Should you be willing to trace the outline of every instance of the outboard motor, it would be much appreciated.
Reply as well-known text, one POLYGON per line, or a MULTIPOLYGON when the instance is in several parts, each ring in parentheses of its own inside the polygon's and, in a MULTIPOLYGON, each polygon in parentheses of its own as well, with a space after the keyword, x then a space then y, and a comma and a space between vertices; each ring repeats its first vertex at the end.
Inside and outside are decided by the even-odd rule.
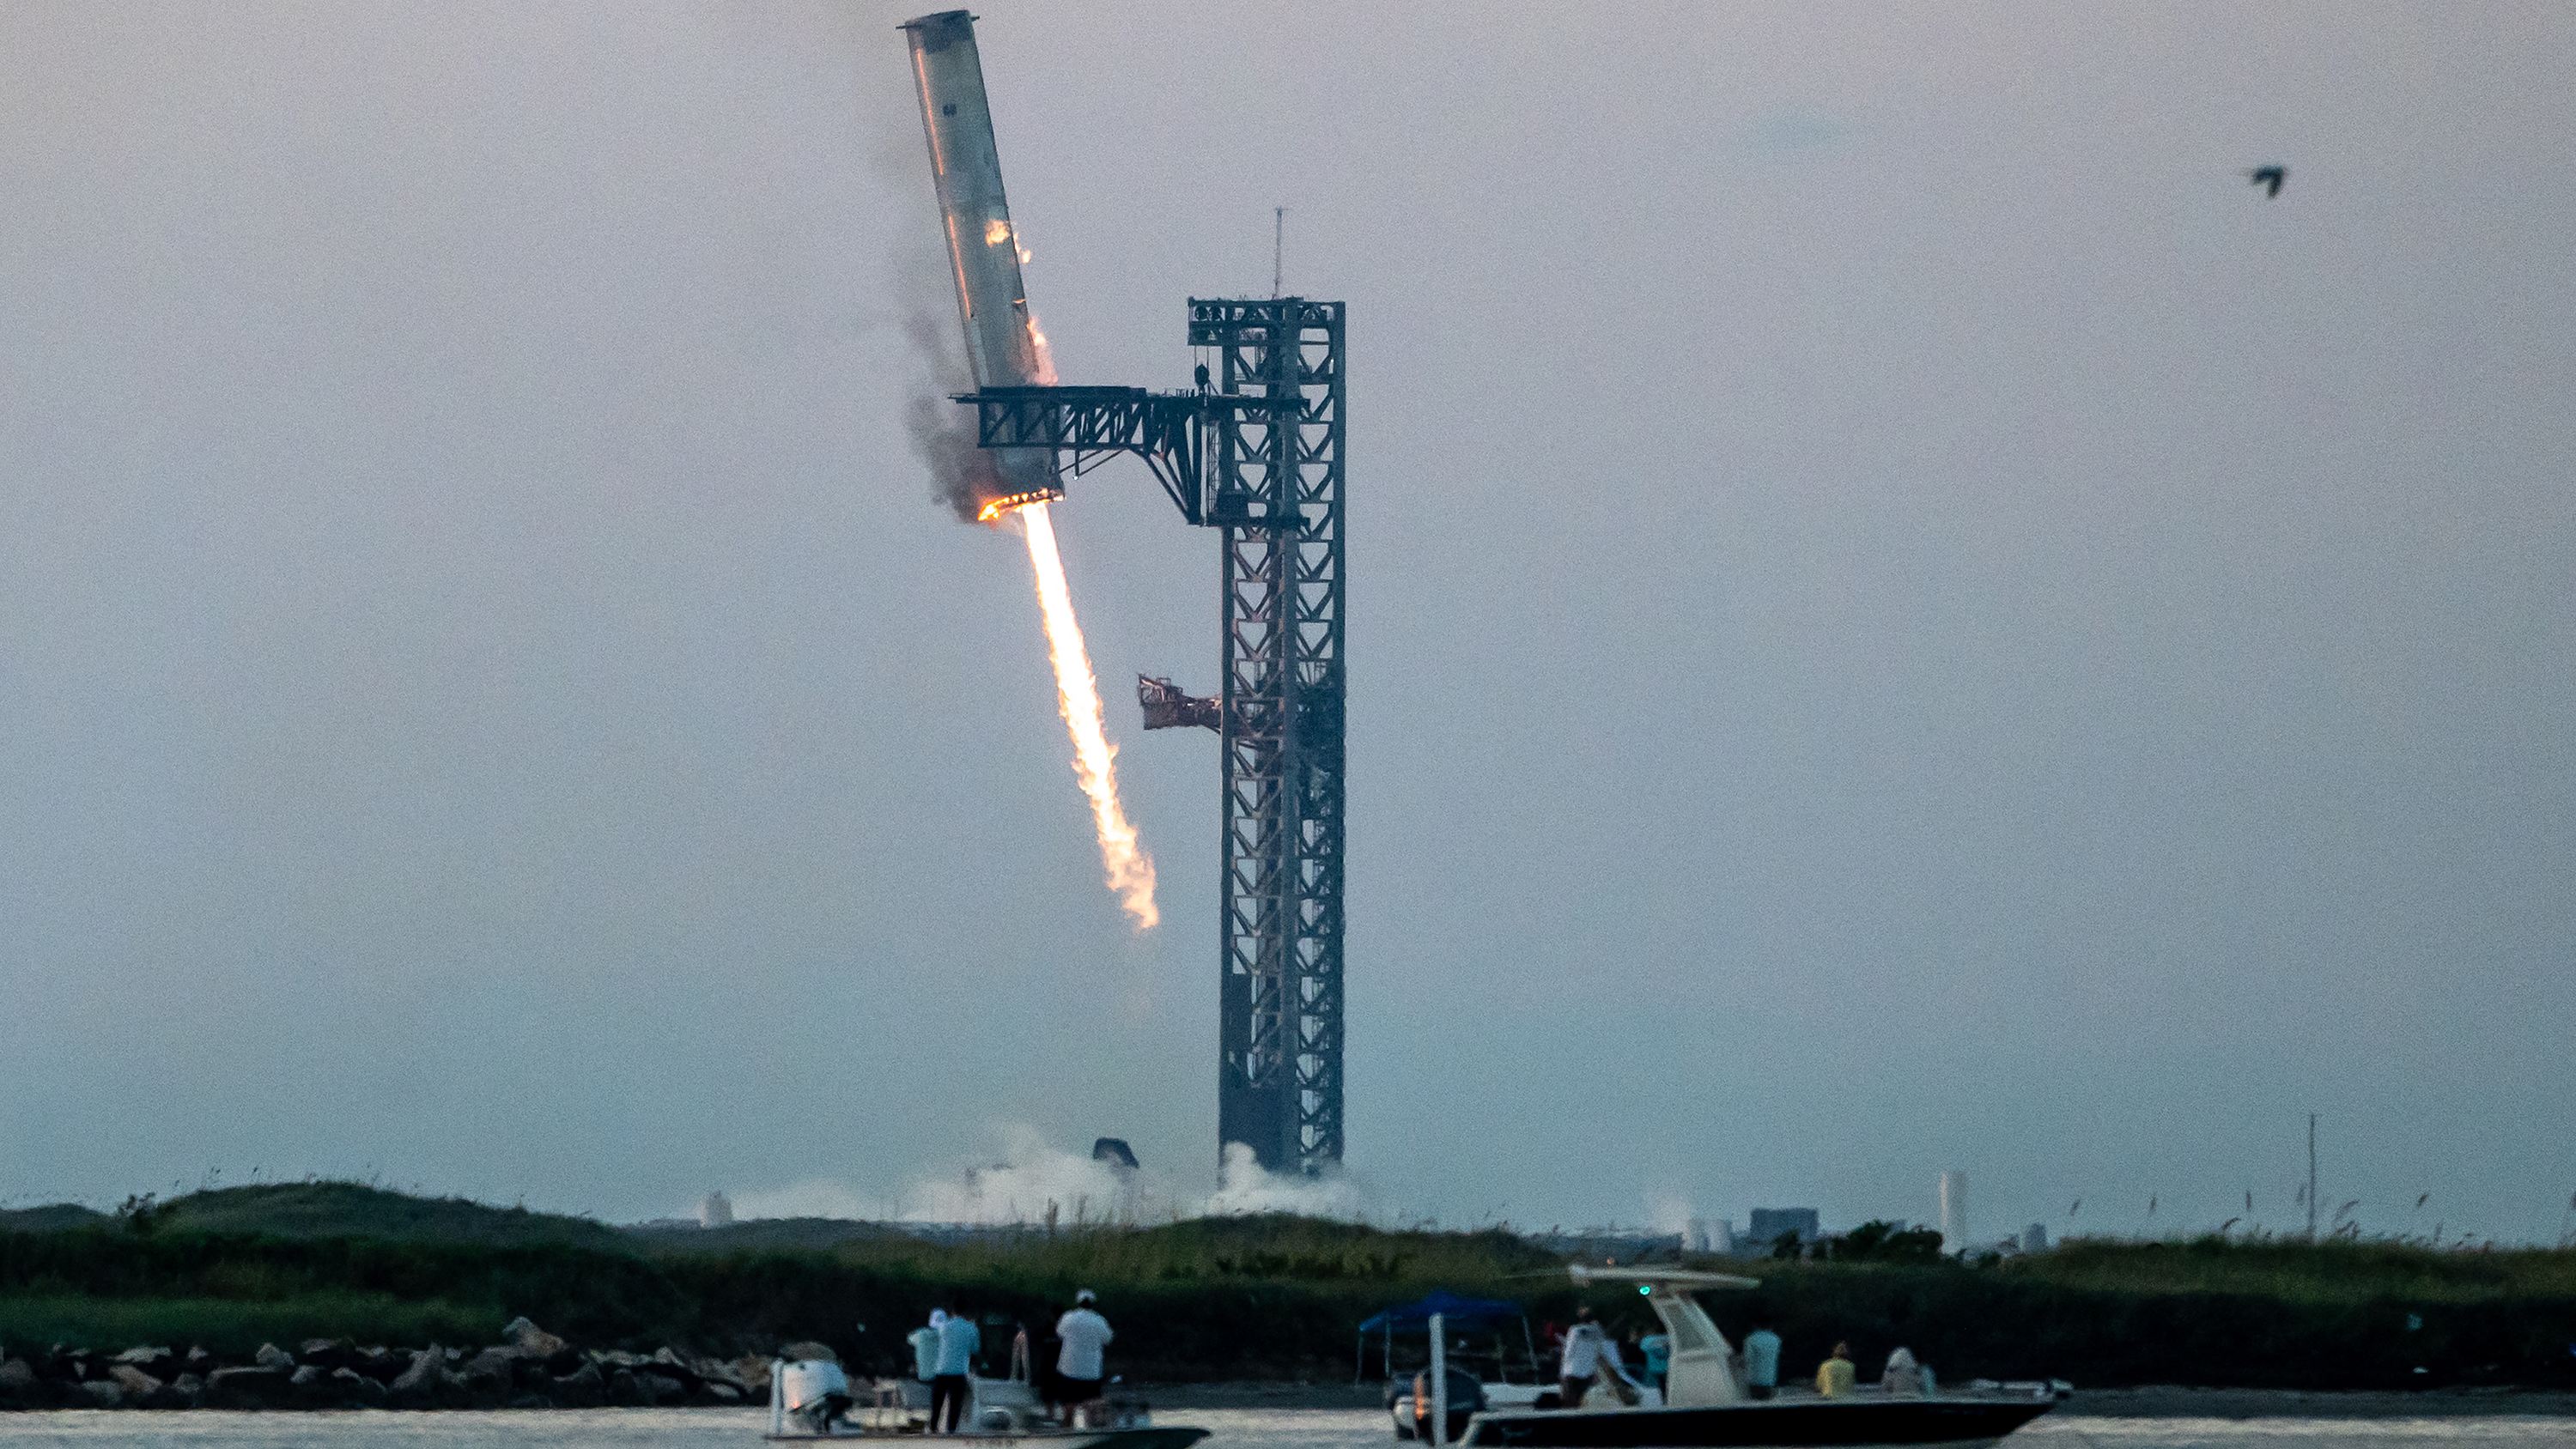
MULTIPOLYGON (((1428 1441, 1434 1398, 1428 1370, 1414 1375, 1411 1385, 1395 1384, 1388 1389, 1389 1409, 1395 1413, 1398 1438, 1428 1441)), ((1482 1384, 1473 1372, 1453 1362, 1447 1369, 1448 1393, 1448 1416, 1442 1443, 1456 1444, 1472 1415, 1486 1408, 1482 1384)))
POLYGON ((821 1435, 832 1434, 834 1424, 846 1414, 854 1403, 848 1380, 841 1366, 828 1360, 803 1360, 785 1364, 777 1373, 780 1394, 786 1416, 805 1432, 821 1435))

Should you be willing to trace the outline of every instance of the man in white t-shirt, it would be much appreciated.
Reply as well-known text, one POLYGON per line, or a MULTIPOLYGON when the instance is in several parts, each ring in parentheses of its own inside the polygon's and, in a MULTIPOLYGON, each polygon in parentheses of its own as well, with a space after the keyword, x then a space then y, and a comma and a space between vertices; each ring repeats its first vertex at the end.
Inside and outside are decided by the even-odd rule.
POLYGON ((1610 1338, 1587 1306, 1577 1308, 1575 1324, 1567 1334, 1560 1362, 1560 1406, 1569 1409, 1580 1407, 1587 1391, 1598 1378, 1610 1385, 1623 1403, 1634 1403, 1634 1389, 1627 1377, 1616 1341, 1610 1338), (1610 1372, 1604 1379, 1599 1372, 1605 1368, 1610 1372))
POLYGON ((1060 1317, 1055 1332, 1062 1345, 1057 1364, 1056 1398, 1069 1409, 1100 1397, 1104 1378, 1104 1348, 1115 1338, 1112 1328, 1095 1307, 1096 1297, 1088 1288, 1077 1292, 1075 1307, 1060 1317))

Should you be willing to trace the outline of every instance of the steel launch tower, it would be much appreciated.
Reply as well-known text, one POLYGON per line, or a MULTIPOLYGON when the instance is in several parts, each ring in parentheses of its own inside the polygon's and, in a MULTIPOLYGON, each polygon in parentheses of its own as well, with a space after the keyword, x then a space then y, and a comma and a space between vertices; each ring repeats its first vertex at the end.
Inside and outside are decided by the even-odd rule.
POLYGON ((906 24, 978 391, 955 399, 977 409, 977 445, 1003 451, 990 508, 1061 496, 1061 480, 1119 452, 1142 457, 1186 521, 1221 535, 1221 694, 1194 699, 1166 680, 1139 679, 1146 729, 1202 725, 1220 734, 1222 769, 1219 1144, 1245 1143, 1265 1170, 1312 1174, 1343 1157, 1344 576, 1345 305, 1297 298, 1189 300, 1188 344, 1201 352, 1195 391, 1037 385, 1038 363, 1017 363, 1031 336, 970 16, 955 10, 906 24))
POLYGON ((1190 343, 1215 350, 1214 396, 1257 395, 1270 406, 1253 411, 1211 407, 1207 524, 1222 530, 1222 695, 1218 703, 1223 762, 1219 1124, 1221 1142, 1246 1142, 1265 1169, 1313 1172, 1343 1153, 1345 684, 1344 661, 1344 311, 1342 303, 1276 299, 1190 302, 1190 343))

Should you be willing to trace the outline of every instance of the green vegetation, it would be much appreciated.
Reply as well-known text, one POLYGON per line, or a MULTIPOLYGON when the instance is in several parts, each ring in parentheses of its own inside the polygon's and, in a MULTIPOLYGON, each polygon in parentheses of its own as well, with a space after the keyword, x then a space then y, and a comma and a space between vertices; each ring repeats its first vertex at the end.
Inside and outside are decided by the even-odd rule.
POLYGON ((2097 1386, 2149 1383, 2318 1388, 2410 1388, 2465 1383, 2576 1384, 2576 1252, 2446 1252, 2399 1244, 2232 1242, 2212 1238, 2180 1243, 2076 1241, 2049 1252, 1984 1266, 1770 1263, 1759 1265, 1764 1287, 1738 1300, 1712 1303, 1722 1326, 1737 1332, 1758 1312, 1772 1315, 1795 1363, 1846 1337, 1866 1361, 1902 1343, 1950 1376, 2059 1377, 2097 1386))
POLYGON ((2435 1250, 2418 1244, 2370 1240, 2311 1243, 2280 1239, 2228 1240, 2206 1237, 2177 1243, 2074 1240, 2051 1252, 2004 1265, 2006 1272, 2030 1274, 2067 1287, 2147 1295, 2186 1293, 2256 1296, 2303 1304, 2353 1305, 2378 1300, 2465 1306, 2514 1298, 2576 1297, 2576 1250, 2435 1250))
MULTIPOLYGON (((640 1233, 577 1219, 406 1197, 342 1183, 229 1189, 26 1230, 0 1224, 0 1343, 201 1344, 223 1353, 315 1335, 396 1344, 489 1342, 520 1313, 584 1346, 649 1350, 665 1343, 723 1356, 816 1337, 865 1369, 901 1361, 901 1334, 939 1303, 1043 1328, 1079 1286, 1097 1288, 1119 1329, 1118 1370, 1136 1379, 1329 1378, 1352 1370, 1357 1320, 1436 1288, 1524 1302, 1534 1323, 1566 1320, 1580 1300, 1622 1328, 1647 1316, 1633 1292, 1606 1286, 1577 1292, 1553 1257, 1507 1232, 1396 1231, 1278 1216, 1199 1220, 1148 1228, 1093 1228, 939 1245, 873 1225, 810 1222, 640 1233)), ((1738 1337, 1765 1316, 1782 1332, 1793 1372, 1847 1338, 1866 1362, 1904 1343, 1948 1378, 2057 1376, 2093 1386, 2142 1382, 2377 1388, 2476 1382, 2576 1384, 2576 1251, 2441 1251, 2401 1243, 2196 1240, 2169 1244, 2078 1240, 2053 1251, 1976 1267, 1927 1260, 1917 1234, 1848 1234, 1836 1262, 1710 1260, 1699 1265, 1760 1276, 1760 1289, 1707 1295, 1719 1324, 1738 1337)))
POLYGON ((115 1216, 131 1230, 307 1239, 358 1237, 514 1246, 559 1242, 613 1252, 629 1249, 633 1240, 616 1229, 586 1218, 531 1212, 522 1207, 497 1208, 456 1198, 435 1199, 408 1195, 358 1183, 319 1181, 245 1186, 198 1192, 163 1203, 150 1196, 129 1198, 115 1216))
POLYGON ((296 1344, 313 1337, 328 1337, 366 1344, 418 1345, 428 1343, 479 1344, 494 1338, 504 1320, 440 1301, 406 1302, 384 1295, 353 1295, 322 1292, 271 1302, 215 1298, 105 1298, 82 1296, 0 1298, 0 1342, 12 1352, 53 1343, 87 1346, 201 1346, 228 1360, 246 1360, 263 1343, 296 1344))
POLYGON ((0 1210, 0 1233, 54 1231, 77 1227, 97 1225, 107 1220, 108 1216, 75 1204, 60 1204, 28 1209, 0 1210))

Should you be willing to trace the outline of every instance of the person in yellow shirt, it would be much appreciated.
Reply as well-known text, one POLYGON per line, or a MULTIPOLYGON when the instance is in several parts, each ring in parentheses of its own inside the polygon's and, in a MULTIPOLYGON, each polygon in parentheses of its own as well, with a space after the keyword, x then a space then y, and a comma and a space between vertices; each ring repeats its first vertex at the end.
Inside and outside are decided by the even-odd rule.
POLYGON ((1850 1357, 1847 1343, 1837 1342, 1830 1358, 1820 1365, 1816 1375, 1816 1384, 1819 1394, 1828 1398, 1852 1396, 1856 1391, 1856 1367, 1850 1357))

